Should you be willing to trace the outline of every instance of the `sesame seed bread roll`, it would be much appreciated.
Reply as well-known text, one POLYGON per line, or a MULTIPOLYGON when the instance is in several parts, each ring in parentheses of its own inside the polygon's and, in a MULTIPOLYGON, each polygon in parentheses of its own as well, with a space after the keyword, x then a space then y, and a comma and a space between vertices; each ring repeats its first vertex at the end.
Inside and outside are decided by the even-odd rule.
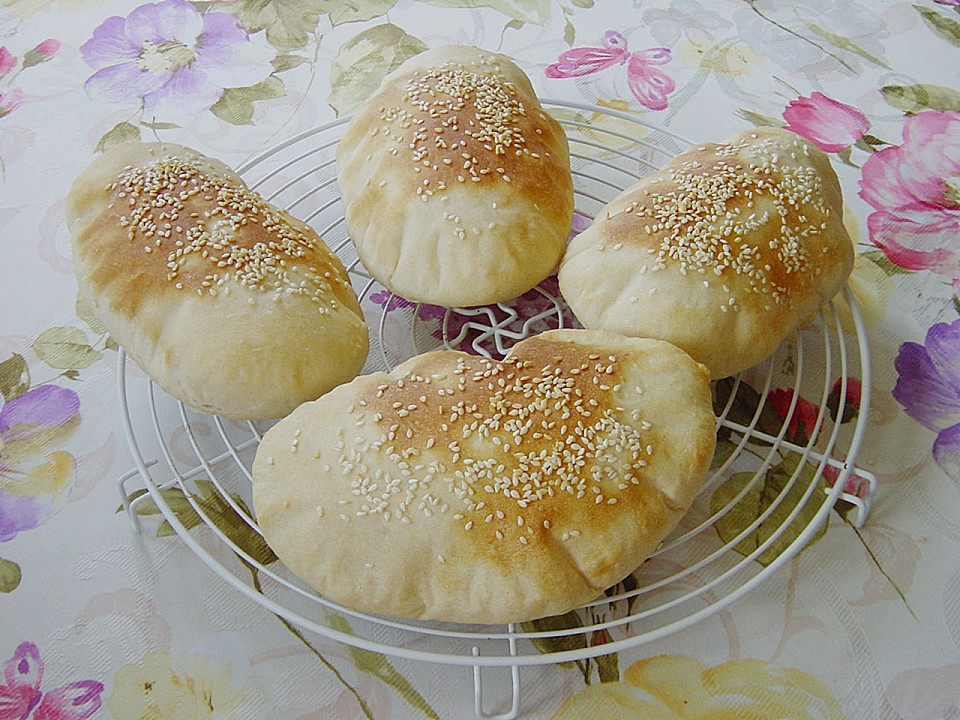
POLYGON ((706 369, 669 343, 586 330, 553 330, 519 342, 503 362, 454 351, 436 351, 415 357, 390 372, 362 376, 297 410, 266 433, 253 462, 253 505, 263 536, 289 569, 327 598, 362 611, 392 616, 470 623, 517 622, 566 612, 591 600, 636 569, 675 526, 700 489, 715 446, 715 424, 706 369))
POLYGON ((183 146, 167 143, 130 143, 115 147, 93 161, 76 179, 67 198, 67 220, 73 236, 74 265, 80 293, 99 320, 126 352, 163 390, 197 410, 238 419, 274 419, 357 375, 368 352, 368 334, 359 305, 343 265, 310 227, 259 197, 225 164, 183 146))
POLYGON ((843 205, 840 184, 827 156, 801 137, 779 128, 759 128, 738 134, 721 144, 703 144, 679 154, 659 171, 642 178, 602 209, 589 227, 571 242, 559 272, 560 291, 583 326, 631 335, 660 338, 677 345, 708 367, 714 380, 738 373, 768 358, 786 336, 810 320, 843 287, 852 269, 855 248, 842 223, 843 205))
POLYGON ((564 250, 573 215, 573 189, 566 135, 560 125, 543 110, 525 73, 506 57, 467 46, 443 46, 415 55, 384 79, 379 89, 353 116, 337 149, 338 182, 345 205, 346 225, 362 262, 374 278, 395 293, 409 299, 444 306, 472 306, 504 301, 521 295, 555 271, 564 250))

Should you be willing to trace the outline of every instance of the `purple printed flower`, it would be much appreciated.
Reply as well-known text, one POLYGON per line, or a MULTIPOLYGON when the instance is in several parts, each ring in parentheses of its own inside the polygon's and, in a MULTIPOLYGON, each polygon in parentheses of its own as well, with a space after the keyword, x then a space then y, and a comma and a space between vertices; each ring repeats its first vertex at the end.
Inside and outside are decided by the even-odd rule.
POLYGON ((52 385, 42 385, 6 403, 0 410, 0 542, 9 541, 19 532, 37 527, 50 517, 63 502, 75 476, 75 460, 69 453, 59 449, 76 428, 79 421, 79 398, 74 391, 52 385))
MULTIPOLYGON (((530 290, 512 301, 467 309, 450 308, 420 303, 416 319, 427 323, 432 337, 455 349, 473 354, 484 352, 500 360, 504 354, 500 349, 507 349, 522 337, 527 337, 560 326, 561 313, 563 327, 578 327, 577 321, 570 310, 553 299, 561 297, 556 276, 552 275, 544 280, 538 287, 530 290)), ((369 299, 389 313, 402 309, 410 311, 418 304, 393 294, 386 289, 370 294, 369 299)))
MULTIPOLYGON (((388 290, 381 290, 370 295, 370 300, 384 308, 387 313, 392 312, 398 309, 410 309, 416 307, 417 303, 414 302, 392 293, 388 290)), ((442 320, 446 312, 446 309, 438 306, 421 303, 417 314, 418 319, 422 321, 437 320, 442 320)))
POLYGON ((226 88, 251 86, 267 78, 273 71, 273 50, 253 42, 234 16, 213 12, 201 15, 193 5, 181 0, 166 0, 162 2, 138 6, 125 18, 117 16, 110 17, 94 30, 92 37, 80 47, 82 58, 97 71, 86 82, 87 89, 113 102, 122 104, 138 97, 148 115, 184 121, 212 107, 222 96, 226 88))
POLYGON ((799 97, 789 103, 783 114, 787 129, 807 139, 825 152, 839 152, 851 146, 864 136, 869 127, 869 123, 866 117, 860 110, 832 99, 818 92, 814 92, 808 97, 799 97))
POLYGON ((910 416, 937 434, 932 450, 934 459, 949 476, 960 484, 960 319, 951 324, 939 323, 928 329, 924 345, 911 342, 902 344, 895 362, 898 379, 892 394, 910 416))

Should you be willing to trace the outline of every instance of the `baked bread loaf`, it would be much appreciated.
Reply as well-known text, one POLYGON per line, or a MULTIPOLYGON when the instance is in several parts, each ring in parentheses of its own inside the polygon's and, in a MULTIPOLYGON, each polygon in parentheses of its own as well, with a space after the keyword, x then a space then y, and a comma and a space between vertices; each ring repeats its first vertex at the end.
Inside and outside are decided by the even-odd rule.
POLYGON ((386 615, 470 623, 504 623, 563 613, 593 599, 637 568, 677 524, 701 487, 716 441, 707 370, 669 343, 588 330, 552 330, 519 342, 503 362, 443 349, 417 356, 387 373, 366 374, 295 411, 264 434, 253 464, 253 506, 265 539, 291 571, 329 599, 359 610, 386 615))
POLYGON ((130 143, 115 147, 93 161, 76 179, 68 195, 66 213, 73 240, 74 265, 80 293, 107 330, 137 364, 165 391, 195 409, 232 418, 253 419, 276 418, 357 375, 368 352, 368 333, 356 295, 341 262, 310 227, 253 193, 239 176, 223 163, 183 146, 167 143, 130 143))
POLYGON ((352 118, 337 149, 338 180, 345 207, 346 226, 362 262, 374 278, 395 293, 408 299, 444 306, 474 306, 512 299, 533 287, 555 270, 566 246, 573 213, 573 191, 567 140, 562 127, 542 109, 527 76, 507 57, 468 46, 443 46, 415 55, 393 72, 352 118))
POLYGON ((722 144, 696 145, 671 160, 659 171, 640 179, 601 210, 590 227, 571 241, 558 274, 561 293, 583 326, 638 336, 660 338, 677 345, 709 368, 714 380, 737 373, 769 358, 783 339, 808 320, 843 287, 852 269, 855 248, 843 225, 841 187, 826 155, 801 137, 779 128, 759 128, 737 134, 722 144))

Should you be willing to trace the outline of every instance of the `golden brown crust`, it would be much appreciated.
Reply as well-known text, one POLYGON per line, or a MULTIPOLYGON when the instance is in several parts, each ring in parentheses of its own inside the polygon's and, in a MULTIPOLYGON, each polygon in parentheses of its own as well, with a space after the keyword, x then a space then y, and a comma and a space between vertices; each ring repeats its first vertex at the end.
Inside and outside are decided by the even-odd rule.
POLYGON ((417 356, 388 374, 364 376, 301 408, 266 433, 253 466, 255 514, 267 540, 290 569, 331 599, 372 613, 467 622, 510 622, 563 612, 590 600, 637 567, 676 524, 698 491, 714 447, 714 420, 706 371, 681 351, 661 341, 624 338, 607 332, 555 330, 520 342, 503 363, 447 350, 417 356))
POLYGON ((710 143, 690 148, 623 192, 600 212, 592 225, 571 242, 559 273, 562 294, 584 326, 669 340, 709 367, 715 379, 738 372, 767 358, 785 337, 812 316, 841 289, 853 266, 853 245, 842 223, 842 200, 839 182, 825 155, 795 134, 773 128, 759 128, 739 134, 720 144, 710 143))
POLYGON ((555 269, 565 246, 573 211, 573 194, 567 143, 562 127, 542 109, 525 74, 506 57, 465 46, 444 46, 413 57, 385 79, 377 92, 353 117, 338 147, 339 180, 349 233, 365 266, 377 280, 404 297, 440 305, 478 305, 510 299, 531 288, 555 269))
POLYGON ((114 148, 91 163, 75 181, 66 201, 79 289, 110 333, 161 387, 188 404, 205 411, 242 418, 276 417, 357 374, 367 353, 367 334, 358 302, 342 264, 309 226, 262 199, 225 165, 183 146, 160 143, 131 143, 114 148), (323 360, 331 352, 343 353, 335 365, 323 360))

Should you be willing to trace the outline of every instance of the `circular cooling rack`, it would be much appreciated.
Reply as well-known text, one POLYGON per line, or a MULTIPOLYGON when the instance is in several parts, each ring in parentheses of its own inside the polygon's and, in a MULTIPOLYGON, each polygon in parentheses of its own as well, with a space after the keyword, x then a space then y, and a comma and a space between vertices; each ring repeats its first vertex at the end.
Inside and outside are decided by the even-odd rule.
MULTIPOLYGON (((123 422, 136 467, 119 481, 124 504, 138 528, 144 503, 151 499, 182 540, 211 568, 242 593, 302 629, 364 649, 431 662, 474 666, 475 682, 481 666, 518 666, 579 660, 621 650, 655 640, 700 621, 746 595, 824 529, 831 511, 843 511, 857 525, 865 519, 876 482, 872 475, 854 466, 869 408, 869 355, 862 319, 853 295, 848 289, 809 325, 793 334, 767 362, 737 377, 714 382, 719 447, 704 487, 687 516, 654 555, 629 578, 572 614, 530 623, 493 626, 411 621, 356 612, 326 599, 304 585, 266 551, 252 512, 250 468, 259 441, 270 423, 231 421, 194 412, 153 386, 122 354, 117 371, 123 422), (127 483, 138 478, 147 491, 130 492, 127 483)), ((347 121, 343 119, 302 133, 247 162, 239 171, 254 190, 314 226, 347 266, 371 330, 371 349, 363 373, 389 369, 417 353, 445 346, 500 359, 516 341, 549 328, 577 326, 552 277, 517 300, 479 308, 447 309, 413 303, 384 290, 361 266, 347 234, 336 182, 335 148, 347 121)), ((575 231, 584 228, 600 208, 641 175, 656 169, 691 143, 681 137, 615 110, 556 101, 543 102, 568 132, 576 197, 575 231)))

